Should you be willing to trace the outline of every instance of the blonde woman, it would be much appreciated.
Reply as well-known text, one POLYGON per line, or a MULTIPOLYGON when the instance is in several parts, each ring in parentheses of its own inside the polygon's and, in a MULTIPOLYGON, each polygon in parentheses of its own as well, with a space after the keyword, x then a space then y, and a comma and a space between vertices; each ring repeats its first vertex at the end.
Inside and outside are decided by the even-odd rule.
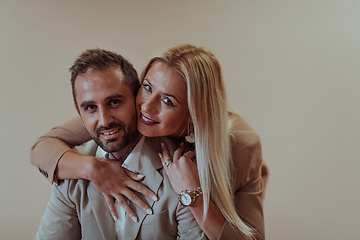
MULTIPOLYGON (((159 157, 174 189, 179 195, 179 200, 190 208, 197 221, 209 239, 264 239, 264 224, 262 203, 267 173, 266 167, 262 164, 261 146, 259 137, 248 125, 245 121, 228 106, 225 87, 222 77, 220 64, 210 51, 190 45, 180 45, 166 50, 162 56, 152 58, 141 76, 141 87, 137 95, 136 104, 138 118, 137 127, 139 132, 147 137, 168 136, 182 143, 173 156, 169 155, 166 145, 162 143, 162 152, 159 157)), ((69 147, 83 143, 90 138, 81 124, 80 119, 76 119, 59 128, 55 128, 37 141, 32 150, 31 162, 44 171, 54 173, 54 179, 75 178, 90 176, 90 172, 80 175, 76 173, 75 169, 87 169, 95 161, 87 156, 83 156, 69 151, 69 147), (66 141, 66 147, 62 141, 66 141)), ((98 185, 102 193, 111 186, 120 185, 119 189, 128 183, 111 183, 112 176, 106 176, 109 180, 98 185)), ((113 191, 109 190, 106 194, 114 195, 113 191)), ((113 215, 111 203, 107 202, 113 215)), ((90 181, 95 180, 88 177, 90 181)))

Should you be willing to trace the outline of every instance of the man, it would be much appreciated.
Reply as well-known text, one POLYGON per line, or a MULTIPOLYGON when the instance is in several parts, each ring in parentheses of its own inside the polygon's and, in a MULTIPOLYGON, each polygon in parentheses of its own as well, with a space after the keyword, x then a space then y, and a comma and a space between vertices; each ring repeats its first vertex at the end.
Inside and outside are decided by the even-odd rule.
MULTIPOLYGON (((160 141, 164 141, 171 149, 176 148, 168 138, 145 138, 138 133, 136 126, 135 96, 139 87, 139 83, 136 72, 131 65, 121 56, 105 50, 88 50, 81 54, 70 69, 72 73, 72 86, 75 105, 84 125, 97 145, 92 142, 77 150, 83 153, 90 153, 98 157, 104 157, 116 160, 106 160, 115 167, 119 167, 119 161, 133 173, 144 176, 143 184, 158 195, 158 201, 130 191, 131 200, 127 205, 122 196, 116 196, 118 204, 114 215, 118 215, 118 220, 114 221, 107 207, 107 202, 112 201, 112 197, 102 195, 89 180, 66 180, 58 185, 53 185, 52 194, 35 239, 177 239, 207 239, 191 213, 190 209, 181 205, 178 200, 178 196, 172 188, 157 154, 160 150, 160 141), (125 214, 125 210, 131 213, 135 211, 136 215, 125 214), (136 205, 140 200, 144 205, 136 205), (97 149, 98 144, 101 149, 97 149), (146 206, 151 206, 152 210, 146 206), (145 214, 144 209, 149 214, 145 214), (124 211, 121 206, 125 207, 124 211)), ((61 163, 66 165, 66 160, 61 163)))

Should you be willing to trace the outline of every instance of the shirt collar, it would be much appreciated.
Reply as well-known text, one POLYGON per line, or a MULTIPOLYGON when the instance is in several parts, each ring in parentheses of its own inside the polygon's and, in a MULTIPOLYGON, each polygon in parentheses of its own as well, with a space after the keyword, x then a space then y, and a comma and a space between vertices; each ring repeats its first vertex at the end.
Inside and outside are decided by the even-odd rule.
MULTIPOLYGON (((135 146, 134 148, 122 164, 122 166, 133 172, 137 172, 136 170, 132 169, 129 167, 128 166, 130 162, 139 162, 140 158, 141 151, 143 147, 145 139, 145 138, 143 135, 141 138, 135 146)), ((109 153, 105 151, 100 147, 98 147, 96 154, 97 157, 108 158, 114 159, 113 158, 109 153)))

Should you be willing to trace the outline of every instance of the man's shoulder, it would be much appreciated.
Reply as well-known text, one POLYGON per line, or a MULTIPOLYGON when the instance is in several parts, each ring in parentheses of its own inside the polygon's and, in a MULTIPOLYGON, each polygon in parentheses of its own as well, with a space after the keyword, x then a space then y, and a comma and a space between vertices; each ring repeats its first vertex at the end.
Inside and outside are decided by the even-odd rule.
POLYGON ((76 152, 81 154, 94 156, 96 155, 99 148, 99 146, 97 144, 94 140, 90 140, 90 141, 84 143, 78 146, 73 147, 73 149, 72 150, 76 152))
POLYGON ((90 183, 91 185, 90 181, 82 179, 67 179, 69 180, 64 180, 62 181, 58 184, 53 183, 52 194, 62 199, 73 202, 77 202, 83 199, 87 198, 87 194, 90 183))

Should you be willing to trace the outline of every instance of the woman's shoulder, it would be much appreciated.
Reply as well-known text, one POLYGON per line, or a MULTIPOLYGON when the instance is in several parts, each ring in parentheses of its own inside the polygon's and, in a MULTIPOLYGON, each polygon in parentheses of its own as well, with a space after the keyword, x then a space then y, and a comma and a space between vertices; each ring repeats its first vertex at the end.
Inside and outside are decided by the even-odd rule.
POLYGON ((255 132, 245 120, 243 117, 237 114, 232 113, 229 118, 229 131, 231 139, 232 145, 234 145, 234 144, 238 146, 247 147, 255 146, 259 144, 260 144, 260 139, 259 135, 255 132))
POLYGON ((255 182, 258 178, 261 173, 262 155, 260 138, 258 134, 253 130, 241 116, 238 115, 232 119, 230 130, 233 166, 235 176, 234 177, 234 191, 237 191, 243 187, 251 182, 255 182))

